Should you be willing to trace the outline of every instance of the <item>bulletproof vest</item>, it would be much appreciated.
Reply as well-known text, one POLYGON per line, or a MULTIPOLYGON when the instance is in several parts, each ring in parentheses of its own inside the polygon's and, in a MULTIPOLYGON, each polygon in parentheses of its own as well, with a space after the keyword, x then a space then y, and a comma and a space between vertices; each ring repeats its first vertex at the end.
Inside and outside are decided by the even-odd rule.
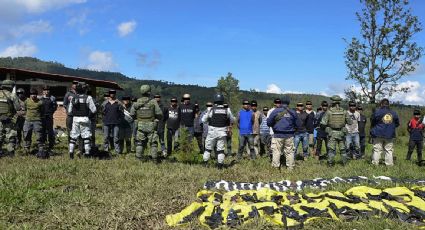
POLYGON ((341 108, 332 108, 328 110, 329 115, 328 126, 333 129, 340 129, 344 127, 345 127, 346 123, 345 117, 346 115, 346 111, 341 108))
POLYGON ((222 107, 214 106, 216 107, 212 108, 212 116, 209 122, 209 125, 215 127, 225 127, 227 126, 229 122, 228 120, 229 120, 226 108, 222 107))
POLYGON ((138 120, 147 121, 153 121, 155 118, 155 109, 153 105, 154 104, 148 103, 151 101, 147 100, 144 100, 146 101, 140 101, 141 105, 137 110, 137 118, 138 120))
POLYGON ((72 115, 78 117, 87 117, 91 114, 90 113, 89 107, 87 101, 88 96, 86 95, 76 95, 72 100, 72 115))
POLYGON ((13 104, 11 100, 10 99, 10 92, 4 90, 0 90, 0 116, 12 116, 13 110, 13 104))

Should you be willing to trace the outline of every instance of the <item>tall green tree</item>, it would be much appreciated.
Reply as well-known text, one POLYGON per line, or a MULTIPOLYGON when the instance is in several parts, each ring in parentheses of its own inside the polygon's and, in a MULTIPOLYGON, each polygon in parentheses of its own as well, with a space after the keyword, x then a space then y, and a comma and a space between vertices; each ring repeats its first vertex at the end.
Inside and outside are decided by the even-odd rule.
POLYGON ((216 91, 223 94, 227 103, 229 104, 230 108, 234 109, 239 103, 238 102, 240 101, 240 97, 239 80, 233 77, 232 73, 228 72, 227 76, 223 76, 218 80, 217 84, 216 91))
POLYGON ((419 46, 413 40, 414 35, 418 33, 422 30, 421 24, 416 16, 412 15, 408 0, 360 0, 363 6, 362 11, 356 13, 361 28, 359 37, 353 37, 349 43, 345 51, 345 62, 348 69, 348 73, 347 80, 354 80, 361 88, 361 94, 367 97, 370 103, 375 103, 377 98, 385 96, 391 96, 393 93, 401 91, 407 92, 410 88, 402 88, 398 87, 398 82, 401 78, 406 76, 417 68, 419 60, 423 52, 423 48, 419 46))

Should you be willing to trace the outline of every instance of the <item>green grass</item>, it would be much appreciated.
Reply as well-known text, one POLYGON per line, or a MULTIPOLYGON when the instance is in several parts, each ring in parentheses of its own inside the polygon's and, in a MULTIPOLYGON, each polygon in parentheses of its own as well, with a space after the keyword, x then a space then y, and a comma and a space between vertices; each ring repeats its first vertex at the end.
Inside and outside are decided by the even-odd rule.
MULTIPOLYGON (((274 170, 266 157, 253 162, 245 160, 227 169, 220 171, 214 168, 205 168, 199 165, 165 162, 157 166, 151 162, 141 162, 135 159, 134 154, 116 157, 112 160, 79 159, 69 160, 64 143, 58 147, 58 151, 64 154, 51 157, 49 160, 40 160, 32 156, 19 156, 0 159, 0 229, 168 229, 165 220, 165 215, 177 213, 196 199, 196 194, 207 180, 228 180, 249 182, 310 179, 318 177, 351 176, 357 175, 370 176, 386 175, 401 178, 424 178, 424 169, 404 160, 406 152, 407 138, 401 138, 397 143, 395 153, 397 159, 394 167, 372 166, 369 159, 353 161, 345 167, 338 165, 330 169, 323 163, 310 159, 305 162, 298 161, 295 170, 291 172, 274 170)), ((305 229, 408 229, 414 226, 381 218, 372 218, 354 222, 321 221, 306 225, 305 229)), ((240 227, 239 229, 276 229, 261 219, 240 227)), ((202 228, 197 221, 183 228, 194 229, 202 228)), ((344 190, 350 186, 337 184, 333 189, 344 190)), ((367 153, 369 158, 372 149, 368 146, 367 153)), ((237 145, 237 138, 234 138, 234 150, 237 145)), ((225 160, 230 163, 232 157, 225 160)))

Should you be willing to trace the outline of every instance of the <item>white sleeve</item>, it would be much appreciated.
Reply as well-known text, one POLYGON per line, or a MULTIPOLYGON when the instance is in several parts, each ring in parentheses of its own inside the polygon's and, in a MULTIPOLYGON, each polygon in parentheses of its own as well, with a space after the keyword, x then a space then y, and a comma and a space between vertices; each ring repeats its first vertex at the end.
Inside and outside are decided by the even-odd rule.
POLYGON ((73 105, 71 100, 68 104, 68 108, 65 107, 64 105, 65 109, 67 109, 67 112, 69 115, 72 111, 72 109, 73 105))
POLYGON ((89 108, 92 113, 96 113, 96 106, 94 102, 92 97, 90 96, 88 96, 87 101, 89 108))
POLYGON ((212 115, 211 111, 213 110, 211 110, 207 111, 207 112, 201 119, 203 123, 204 123, 208 122, 209 118, 212 116, 211 113, 212 115))
POLYGON ((236 118, 234 117, 229 107, 228 109, 227 113, 228 111, 228 116, 230 120, 231 125, 232 124, 235 123, 236 118))

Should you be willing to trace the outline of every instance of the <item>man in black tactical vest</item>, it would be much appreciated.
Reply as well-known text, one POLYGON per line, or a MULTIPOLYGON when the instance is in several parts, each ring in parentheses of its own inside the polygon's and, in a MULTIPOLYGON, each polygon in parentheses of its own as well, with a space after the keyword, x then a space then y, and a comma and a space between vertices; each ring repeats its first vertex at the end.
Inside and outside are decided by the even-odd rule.
POLYGON ((96 113, 96 106, 94 102, 92 97, 86 94, 86 87, 83 83, 79 83, 76 88, 77 96, 73 97, 68 107, 68 113, 73 117, 72 124, 72 128, 70 134, 69 153, 72 160, 74 157, 74 152, 75 148, 78 138, 82 138, 84 145, 84 149, 85 151, 84 156, 89 156, 91 148, 91 135, 92 137, 90 114, 96 113))
POLYGON ((202 122, 208 122, 208 132, 205 144, 205 151, 203 157, 204 162, 205 166, 210 159, 211 153, 215 148, 217 154, 218 168, 221 169, 223 168, 225 156, 225 143, 229 126, 230 121, 233 116, 230 109, 223 106, 224 98, 222 94, 216 94, 214 97, 214 106, 206 115, 202 117, 202 122))

